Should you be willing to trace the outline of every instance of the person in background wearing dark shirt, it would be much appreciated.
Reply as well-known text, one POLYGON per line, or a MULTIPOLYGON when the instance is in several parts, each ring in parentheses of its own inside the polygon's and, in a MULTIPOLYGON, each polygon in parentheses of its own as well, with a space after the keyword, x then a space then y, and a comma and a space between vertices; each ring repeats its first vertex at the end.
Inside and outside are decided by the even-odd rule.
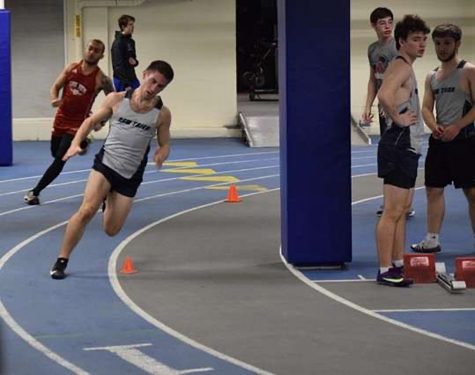
POLYGON ((111 48, 111 52, 113 71, 113 80, 116 91, 124 91, 128 88, 138 88, 140 84, 135 72, 135 67, 138 66, 138 61, 136 56, 135 41, 131 38, 134 31, 135 18, 129 15, 122 15, 118 20, 120 31, 116 31, 114 41, 111 48))

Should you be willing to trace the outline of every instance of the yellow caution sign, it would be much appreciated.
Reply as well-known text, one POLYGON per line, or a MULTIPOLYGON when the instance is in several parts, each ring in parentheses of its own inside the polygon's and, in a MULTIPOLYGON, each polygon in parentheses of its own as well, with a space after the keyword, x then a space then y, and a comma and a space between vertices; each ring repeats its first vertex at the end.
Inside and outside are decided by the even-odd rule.
POLYGON ((79 15, 75 15, 75 36, 78 38, 82 37, 81 36, 81 16, 79 15))

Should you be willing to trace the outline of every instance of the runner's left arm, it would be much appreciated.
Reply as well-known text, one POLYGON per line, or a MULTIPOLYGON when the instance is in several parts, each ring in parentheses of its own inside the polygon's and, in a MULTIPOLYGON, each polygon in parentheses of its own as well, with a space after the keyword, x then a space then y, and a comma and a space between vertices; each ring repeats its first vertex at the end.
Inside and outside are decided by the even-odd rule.
POLYGON ((171 117, 171 113, 169 109, 164 106, 161 110, 159 117, 157 127, 157 140, 159 148, 156 150, 153 158, 158 168, 160 168, 168 157, 170 152, 170 133, 171 117))

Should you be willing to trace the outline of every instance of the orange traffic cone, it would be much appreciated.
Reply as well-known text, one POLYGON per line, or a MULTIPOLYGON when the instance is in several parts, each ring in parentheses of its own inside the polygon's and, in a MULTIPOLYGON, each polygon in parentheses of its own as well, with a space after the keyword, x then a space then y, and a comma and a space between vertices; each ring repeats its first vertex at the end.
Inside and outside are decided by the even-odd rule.
POLYGON ((236 186, 232 184, 231 184, 229 188, 228 194, 227 197, 226 202, 231 203, 236 203, 241 202, 241 199, 239 197, 236 186))
POLYGON ((123 263, 120 273, 127 274, 136 273, 137 271, 137 270, 134 265, 131 257, 130 256, 126 256, 123 263))

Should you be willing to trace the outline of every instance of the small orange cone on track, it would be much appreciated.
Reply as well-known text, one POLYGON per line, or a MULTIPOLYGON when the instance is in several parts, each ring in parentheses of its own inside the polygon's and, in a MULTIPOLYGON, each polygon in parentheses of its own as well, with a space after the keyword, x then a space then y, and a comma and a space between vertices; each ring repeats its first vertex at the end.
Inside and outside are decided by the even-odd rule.
POLYGON ((229 189, 226 201, 224 202, 232 203, 236 203, 241 202, 241 199, 239 197, 236 186, 233 184, 231 184, 229 188, 229 189))
POLYGON ((131 257, 130 256, 126 256, 123 263, 122 268, 120 271, 120 273, 127 274, 136 273, 137 271, 137 270, 134 265, 131 257))

